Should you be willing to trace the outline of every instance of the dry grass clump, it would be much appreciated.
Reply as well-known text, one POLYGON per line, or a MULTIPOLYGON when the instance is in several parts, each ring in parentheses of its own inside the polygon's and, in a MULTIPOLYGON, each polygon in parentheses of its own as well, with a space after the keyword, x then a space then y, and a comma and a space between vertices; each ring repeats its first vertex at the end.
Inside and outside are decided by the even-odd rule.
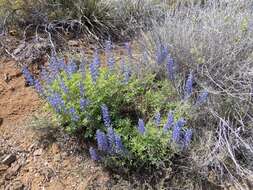
MULTIPOLYGON (((200 89, 205 88, 209 92, 210 96, 208 107, 205 111, 198 113, 197 121, 192 124, 195 128, 196 133, 195 137, 196 143, 187 159, 191 163, 186 173, 195 173, 198 179, 203 179, 223 187, 231 184, 238 189, 245 189, 244 184, 252 184, 253 142, 252 136, 253 118, 253 100, 252 102, 253 93, 253 21, 252 1, 247 0, 231 1, 219 0, 221 1, 210 1, 203 4, 199 4, 192 6, 182 6, 173 11, 169 11, 162 26, 158 22, 151 33, 145 36, 145 42, 147 47, 153 47, 157 44, 163 44, 169 47, 170 53, 175 60, 177 67, 176 69, 184 79, 189 74, 189 70, 193 73, 196 87, 200 89)), ((181 88, 182 80, 177 85, 181 88)))

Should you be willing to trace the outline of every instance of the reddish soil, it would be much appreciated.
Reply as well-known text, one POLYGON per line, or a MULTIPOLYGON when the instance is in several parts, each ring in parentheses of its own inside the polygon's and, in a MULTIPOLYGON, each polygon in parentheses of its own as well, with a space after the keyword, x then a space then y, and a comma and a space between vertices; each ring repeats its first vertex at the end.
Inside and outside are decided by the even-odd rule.
POLYGON ((109 178, 107 173, 89 159, 87 155, 87 151, 80 146, 74 138, 67 135, 60 130, 50 126, 46 116, 42 116, 41 108, 43 103, 35 92, 31 87, 25 87, 24 79, 17 68, 14 62, 10 62, 0 63, 0 153, 0 190, 13 190, 32 189, 36 190, 43 189, 49 190, 78 189, 108 189, 108 184, 109 178), (3 160, 10 155, 15 157, 8 166, 3 160), (38 129, 28 127, 32 121, 38 129), (37 115, 37 119, 32 119, 32 115, 37 115), (7 73, 9 79, 5 81, 7 73))
POLYGON ((16 66, 14 62, 8 62, 6 63, 1 63, 0 76, 0 117, 3 118, 3 125, 8 125, 8 123, 14 124, 24 120, 28 116, 36 111, 40 107, 41 103, 36 93, 30 88, 25 87, 24 83, 24 79, 16 66), (9 80, 5 81, 6 76, 9 76, 9 80))

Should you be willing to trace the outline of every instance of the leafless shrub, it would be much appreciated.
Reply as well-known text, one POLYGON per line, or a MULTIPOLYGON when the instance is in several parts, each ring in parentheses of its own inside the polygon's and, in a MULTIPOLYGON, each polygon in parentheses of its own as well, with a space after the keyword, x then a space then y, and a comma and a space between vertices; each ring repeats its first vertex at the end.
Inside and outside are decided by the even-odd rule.
MULTIPOLYGON (((193 162, 192 168, 201 176, 209 180, 211 172, 214 178, 212 182, 224 187, 230 183, 238 189, 245 189, 244 184, 247 182, 252 183, 252 166, 253 162, 252 158, 253 154, 252 148, 253 144, 252 137, 253 117, 253 42, 253 5, 252 1, 246 0, 228 1, 224 0, 216 0, 214 1, 208 1, 205 5, 201 4, 192 6, 182 6, 168 12, 163 24, 157 23, 156 27, 148 35, 144 35, 147 44, 153 44, 162 43, 169 47, 170 53, 176 62, 177 70, 180 74, 180 78, 185 77, 192 70, 197 85, 195 89, 207 89, 210 95, 208 106, 208 115, 205 114, 199 115, 198 120, 195 124, 196 134, 196 142, 189 158, 193 162)), ((179 81, 179 86, 184 81, 179 81)))
POLYGON ((28 36, 40 33, 51 32, 53 37, 58 36, 58 38, 66 37, 67 36, 72 38, 84 36, 88 38, 97 40, 104 38, 127 39, 128 36, 132 36, 145 27, 151 24, 150 18, 162 14, 160 3, 156 3, 152 0, 148 1, 140 0, 136 1, 132 0, 122 1, 124 0, 84 0, 86 1, 78 0, 73 1, 71 0, 55 0, 29 1, 19 0, 17 5, 7 0, 2 1, 6 3, 0 3, 0 7, 3 11, 0 12, 0 17, 5 30, 9 28, 17 27, 23 29, 28 36))

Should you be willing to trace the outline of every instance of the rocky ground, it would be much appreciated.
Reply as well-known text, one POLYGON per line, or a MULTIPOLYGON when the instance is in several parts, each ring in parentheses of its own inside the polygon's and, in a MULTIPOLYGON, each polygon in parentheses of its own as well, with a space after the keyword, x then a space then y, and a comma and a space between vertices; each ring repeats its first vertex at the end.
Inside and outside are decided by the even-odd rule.
POLYGON ((58 128, 50 126, 50 122, 46 119, 49 117, 42 113, 41 108, 43 104, 37 95, 31 87, 25 87, 24 80, 14 62, 8 61, 0 62, 0 190, 15 190, 32 189, 37 190, 41 189, 50 190, 77 189, 81 190, 86 189, 113 189, 113 187, 110 188, 110 179, 108 173, 102 170, 102 168, 92 162, 87 154, 87 146, 79 143, 78 140, 65 134, 58 128))

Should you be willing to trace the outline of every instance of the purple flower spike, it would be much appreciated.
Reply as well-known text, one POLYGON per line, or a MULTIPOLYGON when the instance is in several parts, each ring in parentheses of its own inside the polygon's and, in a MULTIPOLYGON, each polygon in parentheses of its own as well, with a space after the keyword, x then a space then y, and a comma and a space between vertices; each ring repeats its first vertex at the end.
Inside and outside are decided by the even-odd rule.
POLYGON ((181 130, 182 128, 185 124, 186 123, 184 119, 179 119, 175 125, 174 126, 172 134, 172 140, 175 142, 179 142, 181 133, 181 130))
POLYGON ((179 126, 175 125, 173 129, 172 135, 172 139, 174 142, 178 142, 180 137, 181 128, 179 126))
POLYGON ((96 151, 93 147, 90 147, 89 150, 90 155, 92 160, 95 161, 101 160, 100 159, 96 151))
POLYGON ((54 108, 57 113, 64 112, 65 112, 65 105, 64 101, 60 95, 61 94, 55 93, 51 94, 53 95, 48 96, 48 101, 53 108, 54 108))
POLYGON ((88 103, 88 101, 86 99, 82 98, 80 100, 80 109, 83 110, 87 107, 88 103))
POLYGON ((64 93, 67 94, 68 94, 69 91, 66 85, 65 86, 65 82, 61 79, 60 80, 60 86, 64 93))
POLYGON ((77 122, 78 122, 80 118, 75 109, 75 108, 72 107, 72 109, 71 107, 69 111, 72 121, 77 122))
POLYGON ((156 57, 157 55, 157 63, 160 65, 164 62, 167 57, 169 52, 167 47, 166 47, 162 44, 160 45, 159 46, 157 50, 156 57))
POLYGON ((187 148, 188 147, 191 141, 192 137, 192 129, 187 129, 184 135, 184 144, 187 148))
POLYGON ((175 79, 174 72, 175 74, 174 70, 174 66, 175 66, 173 58, 170 56, 169 56, 167 64, 167 70, 169 79, 172 81, 175 79))
POLYGON ((185 87, 185 97, 189 97, 192 93, 193 88, 192 90, 193 86, 193 76, 191 72, 186 82, 185 87))
POLYGON ((99 130, 98 129, 96 133, 96 137, 98 148, 98 149, 102 151, 107 152, 109 149, 107 138, 105 134, 106 133, 104 133, 99 130))
POLYGON ((139 133, 143 135, 145 132, 145 124, 143 120, 141 119, 139 119, 138 124, 138 129, 139 133))
POLYGON ((155 114, 155 122, 156 126, 159 126, 161 122, 161 114, 159 112, 155 114))
POLYGON ((108 39, 105 43, 105 51, 108 55, 112 50, 112 42, 109 40, 108 39))
POLYGON ((44 95, 44 91, 42 86, 39 81, 39 80, 36 79, 34 82, 34 87, 38 94, 42 96, 44 95))
POLYGON ((81 81, 80 80, 79 86, 80 96, 83 97, 85 96, 85 90, 84 83, 81 81))
POLYGON ((69 77, 74 73, 77 71, 77 67, 76 63, 72 60, 67 64, 66 71, 67 75, 68 73, 68 77, 69 77))
POLYGON ((27 84, 30 85, 34 85, 34 78, 30 72, 27 67, 24 67, 22 70, 22 72, 23 74, 27 84))
POLYGON ((93 65, 97 67, 97 70, 99 68, 101 64, 100 59, 98 52, 98 51, 96 48, 94 51, 93 58, 93 62, 91 63, 95 64, 93 65))
POLYGON ((197 104, 199 105, 205 103, 207 101, 209 93, 208 94, 208 90, 207 92, 206 90, 202 92, 197 99, 196 105, 197 104))
POLYGON ((170 128, 171 128, 174 122, 174 117, 171 111, 168 115, 168 118, 166 123, 163 128, 163 131, 166 133, 169 129, 170 128))
POLYGON ((114 129, 111 127, 110 126, 107 130, 107 134, 109 145, 110 151, 113 152, 114 152, 115 141, 115 137, 116 135, 114 129))
POLYGON ((119 135, 115 134, 115 152, 118 153, 122 153, 124 149, 121 139, 121 137, 119 135))
POLYGON ((126 63, 124 58, 122 58, 121 61, 121 68, 124 78, 124 83, 127 84, 130 78, 131 74, 131 73, 130 69, 126 63))
POLYGON ((109 109, 108 108, 104 103, 101 107, 102 114, 103 118, 104 124, 106 127, 110 127, 111 126, 111 122, 109 113, 109 109))
POLYGON ((115 59, 112 53, 111 52, 108 56, 107 60, 107 64, 109 68, 110 71, 113 71, 115 63, 115 59))
POLYGON ((96 83, 97 77, 98 79, 98 69, 95 63, 91 63, 90 66, 90 72, 92 79, 93 83, 96 83))

